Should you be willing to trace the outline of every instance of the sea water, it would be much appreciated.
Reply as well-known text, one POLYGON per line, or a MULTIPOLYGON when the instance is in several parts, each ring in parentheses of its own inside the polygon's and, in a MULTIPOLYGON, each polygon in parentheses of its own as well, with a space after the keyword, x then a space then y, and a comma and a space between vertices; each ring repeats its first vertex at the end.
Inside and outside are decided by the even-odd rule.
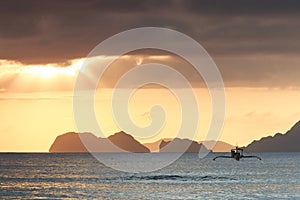
MULTIPOLYGON (((53 153, 30 153, 26 154, 16 153, 0 153, 0 199, 13 199, 17 198, 28 199, 300 199, 300 153, 263 153, 257 154, 262 157, 262 161, 255 159, 244 159, 237 161, 230 159, 223 159, 211 160, 216 156, 221 154, 212 153, 200 160, 197 153, 186 153, 174 163, 160 170, 146 173, 129 173, 117 171, 102 164, 89 154, 53 153)), ((162 158, 169 156, 169 153, 161 153, 162 158)), ((104 155, 114 158, 114 154, 108 154, 104 155)))

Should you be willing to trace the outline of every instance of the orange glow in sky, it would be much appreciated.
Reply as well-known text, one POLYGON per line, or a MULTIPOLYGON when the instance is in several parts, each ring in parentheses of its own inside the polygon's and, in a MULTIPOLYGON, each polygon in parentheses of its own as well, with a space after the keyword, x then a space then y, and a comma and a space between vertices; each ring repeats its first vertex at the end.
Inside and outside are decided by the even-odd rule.
MULTIPOLYGON (((50 146, 57 136, 69 131, 77 131, 73 120, 72 99, 72 91, 75 78, 83 59, 71 60, 69 65, 61 67, 54 64, 40 65, 25 65, 15 62, 2 61, 0 68, 0 80, 14 78, 11 84, 1 88, 0 93, 0 152, 47 152, 50 146)), ((226 87, 226 93, 227 99, 226 116, 224 127, 219 139, 234 145, 246 145, 253 140, 280 132, 284 132, 300 118, 300 113, 295 108, 299 108, 300 96, 299 90, 295 88, 275 89, 248 87, 226 87)), ((150 123, 149 112, 151 105, 160 104, 166 109, 166 124, 160 132, 147 139, 136 137, 141 143, 153 142, 161 138, 167 138, 176 137, 176 131, 180 122, 180 107, 170 92, 164 89, 153 88, 138 90, 130 100, 129 109, 132 120, 139 126, 144 126, 150 123)), ((95 98, 95 112, 99 120, 106 120, 100 122, 103 129, 108 136, 120 130, 112 118, 110 101, 112 89, 97 90, 95 98)), ((198 142, 204 139, 210 123, 211 116, 210 96, 205 87, 195 89, 199 103, 200 118, 198 131, 195 138, 198 142)), ((142 63, 141 57, 134 62, 142 63)))

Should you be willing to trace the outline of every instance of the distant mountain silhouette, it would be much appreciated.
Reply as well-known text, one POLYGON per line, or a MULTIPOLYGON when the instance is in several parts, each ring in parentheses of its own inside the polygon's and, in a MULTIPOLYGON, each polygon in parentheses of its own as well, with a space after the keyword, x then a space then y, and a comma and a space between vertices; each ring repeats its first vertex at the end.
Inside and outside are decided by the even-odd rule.
MULTIPOLYGON (((221 141, 216 141, 218 142, 212 141, 201 141, 203 142, 198 142, 198 144, 201 144, 205 146, 206 148, 207 149, 214 152, 229 152, 234 146, 225 142, 221 141), (214 145, 215 143, 215 147, 214 145)), ((165 146, 165 143, 167 143, 173 140, 175 140, 171 138, 166 138, 150 143, 143 143, 143 145, 147 147, 152 152, 159 152, 160 150, 160 145, 162 141, 164 143, 161 145, 165 146)), ((191 144, 194 145, 190 148, 196 148, 195 152, 197 151, 198 147, 195 147, 198 145, 194 143, 191 144)), ((194 150, 190 149, 188 149, 192 151, 194 150)), ((189 140, 188 140, 189 142, 191 141, 189 140)))
POLYGON ((208 149, 212 151, 213 152, 230 152, 231 148, 232 149, 236 147, 232 145, 222 141, 204 141, 200 142, 202 144, 208 149))
MULTIPOLYGON (((81 133, 69 132, 58 136, 50 147, 49 152, 122 152, 150 152, 150 150, 153 152, 197 152, 201 151, 226 152, 235 147, 219 140, 214 147, 212 147, 213 141, 204 141, 199 143, 188 139, 181 139, 177 138, 173 139, 164 139, 151 143, 141 144, 130 135, 124 132, 120 132, 110 136, 107 138, 98 138, 91 133, 81 133), (87 142, 89 150, 84 146, 87 142), (189 144, 190 144, 187 150, 183 149, 189 144)), ((272 137, 272 136, 265 137, 257 141, 254 141, 245 148, 246 151, 255 152, 300 152, 300 147, 299 143, 300 139, 300 120, 289 131, 284 134, 278 133, 272 137)))
POLYGON ((91 133, 82 133, 68 132, 57 137, 54 142, 50 147, 49 152, 89 152, 105 152, 127 152, 125 151, 134 152, 150 152, 149 149, 144 146, 137 141, 131 136, 123 132, 120 132, 107 138, 98 138, 91 133), (88 144, 88 151, 84 144, 88 144))
POLYGON ((176 138, 171 141, 168 141, 162 140, 159 146, 160 150, 160 152, 194 152, 198 153, 201 149, 201 152, 205 152, 209 151, 204 145, 197 143, 199 142, 192 141, 188 139, 182 139, 176 138), (190 146, 186 149, 184 149, 188 146, 190 146))
POLYGON ((125 150, 131 152, 150 152, 150 150, 134 139, 135 138, 128 134, 127 134, 122 131, 113 135, 108 137, 108 138, 112 143, 125 150))
POLYGON ((147 147, 151 152, 159 152, 160 148, 160 145, 163 140, 166 142, 168 141, 172 141, 174 139, 168 138, 163 138, 165 139, 161 139, 157 141, 150 143, 143 143, 143 145, 147 147))
POLYGON ((299 152, 300 150, 300 121, 298 121, 291 129, 284 134, 278 133, 272 137, 273 136, 265 137, 263 138, 258 141, 254 141, 245 148, 246 151, 257 152, 299 152))
MULTIPOLYGON (((87 152, 87 150, 83 144, 82 143, 78 134, 74 132, 69 132, 62 135, 57 136, 54 142, 51 146, 49 150, 49 152, 87 152)), ((95 137, 95 141, 96 140, 98 139, 93 135, 91 133, 91 137, 95 137)), ((88 135, 90 133, 83 133, 81 134, 86 134, 88 135)))

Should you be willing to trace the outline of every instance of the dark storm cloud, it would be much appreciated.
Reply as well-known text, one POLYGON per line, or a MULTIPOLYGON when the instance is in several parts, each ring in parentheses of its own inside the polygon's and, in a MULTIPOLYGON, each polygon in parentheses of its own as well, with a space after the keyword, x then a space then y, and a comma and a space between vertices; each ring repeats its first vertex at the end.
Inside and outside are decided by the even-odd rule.
POLYGON ((43 63, 62 61, 73 58, 85 56, 93 47, 106 38, 121 31, 142 26, 156 26, 169 27, 184 32, 200 42, 213 54, 248 53, 255 51, 267 52, 271 51, 290 52, 298 52, 300 48, 294 41, 299 38, 300 28, 300 20, 299 16, 300 2, 295 0, 264 0, 241 0, 237 1, 231 0, 215 0, 203 1, 195 0, 183 1, 175 0, 171 1, 131 0, 123 1, 119 0, 63 1, 40 1, 36 0, 14 1, 1 1, 0 6, 0 54, 2 59, 10 59, 30 63, 43 63), (274 49, 274 39, 278 44, 274 49))
POLYGON ((144 15, 151 15, 156 16, 156 11, 167 8, 168 0, 158 4, 158 1, 137 1, 133 0, 125 1, 114 1, 2 1, 0 5, 0 54, 2 59, 10 59, 30 63, 44 63, 62 61, 73 58, 86 56, 89 51, 100 42, 106 38, 121 31, 139 26, 143 26, 151 23, 150 16, 148 24, 140 23, 145 19, 144 15))
POLYGON ((205 47, 208 52, 215 60, 227 85, 252 86, 262 83, 263 86, 282 85, 300 85, 298 78, 300 76, 299 61, 295 55, 299 55, 300 51, 300 1, 296 0, 171 0, 162 1, 144 0, 97 0, 84 1, 76 0, 72 1, 60 0, 47 1, 43 0, 22 0, 0 1, 0 59, 16 60, 25 63, 40 63, 65 62, 70 59, 84 57, 98 44, 105 39, 122 31, 138 27, 149 26, 168 27, 182 32, 192 37, 205 47), (277 58, 271 57, 281 55, 277 58))
POLYGON ((223 0, 204 0, 200 1, 196 0, 186 0, 184 6, 190 11, 209 15, 236 16, 245 16, 249 15, 254 16, 287 15, 292 16, 290 15, 295 15, 299 16, 300 1, 296 0, 289 0, 285 1, 279 0, 223 0))

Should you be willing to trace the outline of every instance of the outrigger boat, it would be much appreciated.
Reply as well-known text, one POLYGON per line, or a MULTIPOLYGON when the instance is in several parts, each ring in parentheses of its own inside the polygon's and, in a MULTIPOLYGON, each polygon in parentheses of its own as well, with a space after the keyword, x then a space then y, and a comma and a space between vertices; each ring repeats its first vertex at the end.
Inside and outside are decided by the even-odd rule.
POLYGON ((216 160, 218 158, 232 158, 238 161, 242 158, 256 158, 260 160, 263 160, 260 157, 256 156, 244 156, 243 154, 243 150, 242 148, 236 147, 235 149, 231 149, 231 156, 218 156, 213 159, 214 160, 216 160))

